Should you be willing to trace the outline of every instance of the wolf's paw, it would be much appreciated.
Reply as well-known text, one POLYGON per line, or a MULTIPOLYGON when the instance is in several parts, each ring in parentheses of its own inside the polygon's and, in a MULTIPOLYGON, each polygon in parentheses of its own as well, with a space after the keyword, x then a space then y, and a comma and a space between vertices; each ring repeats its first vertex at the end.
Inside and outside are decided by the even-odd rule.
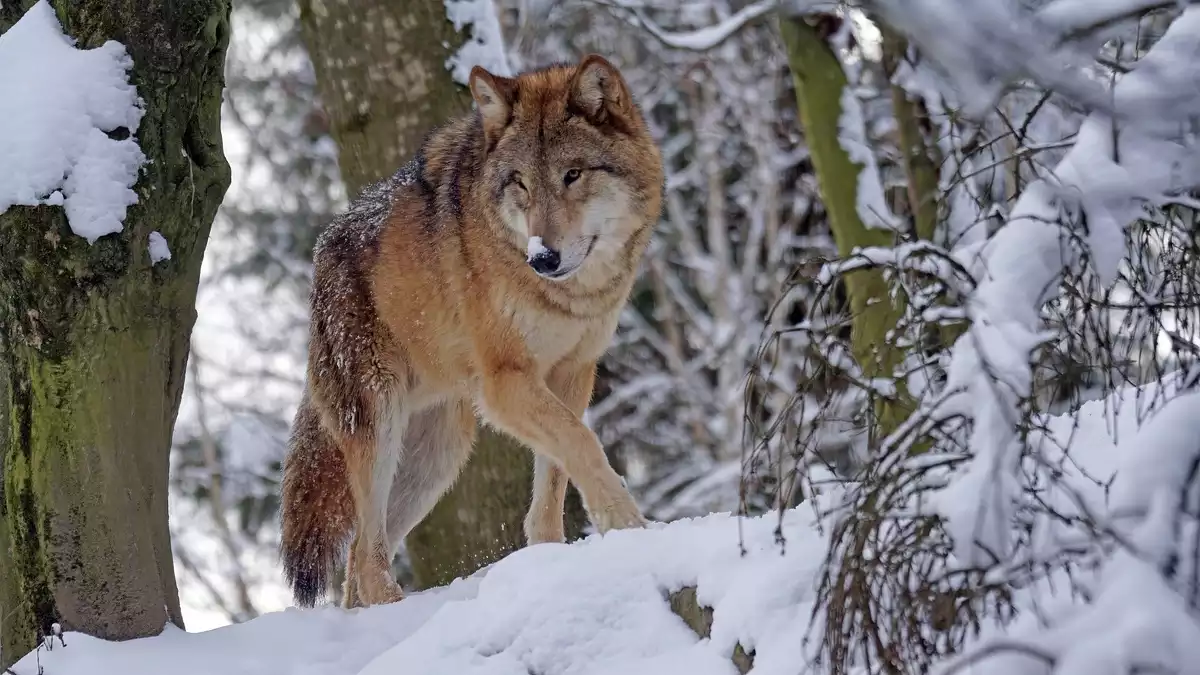
POLYGON ((392 582, 383 588, 379 595, 381 599, 376 604, 388 604, 400 601, 405 597, 402 589, 397 582, 392 582))
POLYGON ((632 500, 613 503, 605 508, 598 509, 592 513, 592 521, 598 531, 602 533, 616 529, 632 529, 645 527, 648 521, 644 517, 636 505, 632 500))
POLYGON ((375 605, 388 604, 400 601, 405 597, 401 586, 393 580, 388 580, 387 582, 380 584, 373 585, 368 594, 367 589, 360 586, 359 593, 363 605, 371 606, 375 605))

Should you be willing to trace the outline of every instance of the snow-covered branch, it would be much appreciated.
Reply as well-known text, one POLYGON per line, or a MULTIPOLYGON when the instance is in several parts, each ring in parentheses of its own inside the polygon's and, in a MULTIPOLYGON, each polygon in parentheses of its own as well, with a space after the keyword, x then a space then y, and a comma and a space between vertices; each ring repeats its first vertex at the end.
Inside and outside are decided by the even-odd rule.
POLYGON ((480 65, 494 74, 502 76, 513 76, 504 45, 504 41, 493 0, 445 0, 447 18, 464 37, 463 42, 447 61, 447 67, 459 84, 467 85, 471 69, 476 65, 480 65))
POLYGON ((665 30, 648 18, 646 12, 640 8, 633 10, 638 24, 670 48, 698 51, 705 51, 715 48, 739 30, 766 16, 778 7, 778 0, 757 0, 721 22, 702 29, 684 32, 672 32, 665 30))
POLYGON ((1029 355, 1047 338, 1040 329, 1040 310, 1065 272, 1079 265, 1085 252, 1076 239, 1084 241, 1093 267, 1102 281, 1111 282, 1124 255, 1125 229, 1139 217, 1145 206, 1162 204, 1171 194, 1200 184, 1200 163, 1190 130, 1195 122, 1176 110, 1146 107, 1157 86, 1191 94, 1194 105, 1200 105, 1200 9, 1188 9, 1136 68, 1118 83, 1113 95, 1115 109, 1138 121, 1114 130, 1107 118, 1095 114, 1085 122, 1074 145, 1049 178, 1030 186, 1013 210, 1008 222, 986 246, 981 257, 988 273, 968 302, 971 329, 956 342, 948 369, 948 389, 962 393, 947 405, 956 412, 968 411, 975 424, 968 444, 974 454, 963 475, 941 498, 942 512, 954 537, 957 554, 965 565, 987 565, 993 555, 1004 556, 1009 549, 1011 504, 1020 487, 1017 471, 1021 448, 1017 429, 1022 403, 1031 393, 1033 377, 1029 355))

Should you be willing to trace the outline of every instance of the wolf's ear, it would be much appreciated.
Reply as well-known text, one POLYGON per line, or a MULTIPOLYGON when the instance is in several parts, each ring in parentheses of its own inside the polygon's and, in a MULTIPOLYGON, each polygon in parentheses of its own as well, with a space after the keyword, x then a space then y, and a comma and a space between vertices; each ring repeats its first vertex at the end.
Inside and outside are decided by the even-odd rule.
POLYGON ((583 59, 578 66, 571 85, 570 101, 571 107, 581 114, 592 123, 598 125, 615 122, 624 123, 632 110, 632 101, 627 85, 617 69, 608 60, 596 54, 590 54, 583 59))
POLYGON ((516 80, 494 75, 479 65, 475 65, 470 73, 469 80, 469 87, 473 98, 480 110, 485 137, 490 148, 498 141, 502 133, 511 121, 512 111, 516 90, 516 80))

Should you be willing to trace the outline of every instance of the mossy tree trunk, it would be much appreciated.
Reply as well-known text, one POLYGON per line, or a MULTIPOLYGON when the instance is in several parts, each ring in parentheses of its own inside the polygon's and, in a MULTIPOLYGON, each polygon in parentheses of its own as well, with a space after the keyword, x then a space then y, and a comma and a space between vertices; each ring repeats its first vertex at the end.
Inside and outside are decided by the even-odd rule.
MULTIPOLYGON (((222 151, 219 122, 230 8, 228 0, 194 0, 184 3, 161 0, 54 0, 57 17, 81 48, 94 48, 111 39, 124 43, 134 62, 131 78, 147 108, 136 137, 148 160, 135 187, 139 202, 129 209, 122 233, 101 237, 93 246, 71 232, 61 207, 14 207, 0 217, 0 666, 7 667, 33 648, 52 623, 110 640, 158 634, 168 621, 182 626, 168 527, 168 471, 172 434, 183 385, 201 261, 212 221, 229 183, 229 169, 222 151), (158 230, 168 241, 173 257, 152 266, 148 251, 148 235, 158 230)), ((14 24, 34 0, 0 5, 0 32, 14 24)))
MULTIPOLYGON (((913 218, 913 233, 916 239, 933 241, 939 236, 938 225, 940 220, 941 194, 938 171, 943 159, 934 139, 936 134, 924 101, 914 97, 901 86, 893 82, 891 86, 892 106, 897 125, 897 134, 901 156, 907 179, 906 199, 913 218)), ((902 64, 908 49, 907 39, 885 23, 874 18, 882 33, 882 52, 884 69, 889 78, 893 78, 902 64)), ((966 327, 965 321, 951 323, 943 323, 927 331, 927 345, 934 349, 949 348, 966 327)), ((938 242, 948 246, 954 242, 938 242)))
MULTIPOLYGON (((858 247, 891 246, 896 242, 895 233, 866 227, 857 213, 858 164, 853 163, 837 138, 842 95, 848 85, 844 69, 827 41, 830 17, 817 17, 813 23, 800 17, 783 17, 779 25, 795 87, 797 100, 820 191, 840 256, 847 257, 858 247)), ((891 99, 902 163, 906 176, 905 202, 913 224, 910 234, 915 239, 934 240, 939 217, 938 149, 932 139, 928 114, 921 101, 912 99, 900 85, 891 84, 891 99)), ((850 274, 844 279, 852 313, 851 339, 853 353, 865 376, 890 378, 904 357, 904 350, 886 338, 906 309, 903 299, 889 299, 889 286, 880 270, 862 270, 850 274)), ((876 402, 870 439, 872 446, 898 427, 912 412, 915 404, 903 386, 898 386, 895 398, 876 402)), ((890 77, 898 70, 907 48, 904 38, 882 22, 884 72, 890 77)), ((962 326, 944 326, 930 335, 930 341, 944 345, 953 341, 962 326)))
MULTIPOLYGON (((821 29, 833 18, 820 17, 815 25, 800 17, 783 16, 780 21, 780 29, 795 87, 797 102, 821 195, 839 254, 846 258, 858 247, 889 247, 895 243, 895 232, 865 226, 857 211, 859 165, 853 162, 839 142, 839 124, 842 96, 848 84, 843 68, 821 29)), ((889 286, 879 270, 862 270, 848 274, 844 280, 852 315, 851 344, 855 358, 865 377, 890 377, 903 358, 903 350, 888 342, 887 335, 896 325, 904 306, 889 299, 889 286)), ((879 400, 874 407, 874 420, 870 432, 872 446, 900 424, 911 412, 912 404, 906 392, 900 387, 894 400, 879 400)))
MULTIPOLYGON (((906 198, 909 212, 913 216, 914 232, 916 239, 933 241, 939 218, 939 191, 938 168, 941 161, 938 149, 932 139, 934 131, 923 101, 914 98, 900 85, 894 83, 890 85, 893 112, 897 125, 897 133, 901 157, 907 180, 906 198)), ((882 34, 883 64, 888 77, 893 78, 901 67, 908 48, 906 39, 887 25, 876 20, 882 34)))
MULTIPOLYGON (((444 63, 463 40, 446 18, 444 0, 300 0, 303 34, 316 72, 318 88, 339 150, 339 164, 348 194, 352 196, 369 183, 395 171, 413 155, 430 129, 472 109, 467 89, 454 82, 444 63)), ((532 454, 508 437, 480 424, 475 452, 456 484, 406 540, 417 586, 424 588, 444 584, 458 577, 465 576, 523 546, 522 523, 531 498, 532 454)), ((579 531, 582 522, 578 514, 568 526, 568 536, 579 531)), ((571 513, 580 514, 577 495, 571 513)))

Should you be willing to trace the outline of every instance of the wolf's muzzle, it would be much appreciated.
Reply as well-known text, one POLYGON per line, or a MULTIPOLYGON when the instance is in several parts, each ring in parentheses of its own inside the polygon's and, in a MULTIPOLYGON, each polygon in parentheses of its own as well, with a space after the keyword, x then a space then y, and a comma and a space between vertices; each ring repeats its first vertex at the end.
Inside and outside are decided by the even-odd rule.
POLYGON ((528 264, 540 275, 552 276, 559 269, 561 262, 561 256, 557 251, 544 247, 534 255, 528 259, 528 264))

